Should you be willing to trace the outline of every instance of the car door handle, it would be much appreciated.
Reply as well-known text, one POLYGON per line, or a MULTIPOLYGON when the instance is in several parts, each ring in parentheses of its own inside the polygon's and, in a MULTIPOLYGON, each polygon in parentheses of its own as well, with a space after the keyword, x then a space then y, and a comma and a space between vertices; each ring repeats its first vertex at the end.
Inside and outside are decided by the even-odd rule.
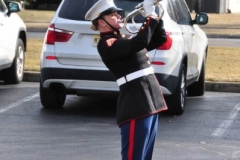
POLYGON ((3 26, 5 24, 2 22, 0 22, 0 25, 3 26))

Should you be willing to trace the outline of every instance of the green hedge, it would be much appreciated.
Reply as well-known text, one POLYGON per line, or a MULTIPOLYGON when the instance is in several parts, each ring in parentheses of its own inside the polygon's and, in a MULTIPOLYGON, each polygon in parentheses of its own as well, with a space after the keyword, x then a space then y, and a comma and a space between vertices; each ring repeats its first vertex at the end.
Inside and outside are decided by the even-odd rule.
POLYGON ((24 0, 26 10, 27 9, 42 9, 47 10, 45 9, 53 10, 57 9, 58 6, 61 2, 61 0, 24 0))

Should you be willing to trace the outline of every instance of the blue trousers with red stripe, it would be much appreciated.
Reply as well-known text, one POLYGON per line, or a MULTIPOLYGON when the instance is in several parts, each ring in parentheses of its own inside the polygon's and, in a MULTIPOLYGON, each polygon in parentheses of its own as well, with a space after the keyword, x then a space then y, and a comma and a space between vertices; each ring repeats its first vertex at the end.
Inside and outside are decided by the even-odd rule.
POLYGON ((158 126, 158 114, 154 114, 143 118, 138 119, 134 119, 121 125, 120 124, 121 135, 122 152, 121 150, 122 157, 122 160, 150 160, 152 159, 153 149, 158 126))

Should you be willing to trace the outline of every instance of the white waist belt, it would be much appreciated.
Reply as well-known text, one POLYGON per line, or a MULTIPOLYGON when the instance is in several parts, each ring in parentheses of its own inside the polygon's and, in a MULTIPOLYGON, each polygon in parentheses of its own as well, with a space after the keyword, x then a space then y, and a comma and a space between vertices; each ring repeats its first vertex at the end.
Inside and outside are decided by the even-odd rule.
POLYGON ((151 74, 154 74, 154 68, 152 67, 148 67, 150 68, 146 68, 135 72, 129 74, 124 77, 122 77, 117 80, 118 86, 123 85, 121 84, 125 84, 125 83, 138 78, 144 76, 151 74))

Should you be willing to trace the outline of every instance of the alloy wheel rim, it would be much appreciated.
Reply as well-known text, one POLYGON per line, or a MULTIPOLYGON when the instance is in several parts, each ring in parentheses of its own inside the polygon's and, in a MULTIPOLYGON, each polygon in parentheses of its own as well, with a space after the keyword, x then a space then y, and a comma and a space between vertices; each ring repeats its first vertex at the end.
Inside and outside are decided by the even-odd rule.
POLYGON ((186 92, 185 87, 185 79, 184 75, 185 77, 184 72, 182 72, 182 76, 181 85, 181 107, 183 108, 184 107, 185 97, 186 92))
POLYGON ((24 61, 24 53, 23 48, 24 47, 20 46, 19 45, 17 53, 16 62, 17 76, 20 77, 23 75, 23 71, 24 61))

